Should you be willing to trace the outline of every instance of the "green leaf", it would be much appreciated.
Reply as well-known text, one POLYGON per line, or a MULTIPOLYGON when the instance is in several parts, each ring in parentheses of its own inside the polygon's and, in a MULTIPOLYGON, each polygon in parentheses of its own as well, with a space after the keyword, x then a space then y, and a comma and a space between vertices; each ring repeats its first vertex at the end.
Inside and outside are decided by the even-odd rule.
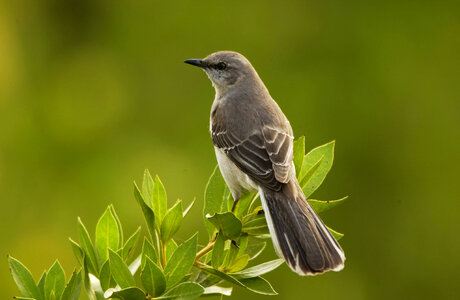
POLYGON ((83 265, 83 261, 84 253, 80 246, 80 245, 70 238, 69 237, 69 241, 71 245, 72 249, 77 260, 80 264, 82 267, 83 265))
POLYGON ((254 193, 249 193, 240 198, 236 206, 234 214, 235 214, 235 216, 241 219, 242 216, 246 214, 248 210, 250 205, 252 202, 255 195, 254 193))
POLYGON ((142 211, 151 237, 156 247, 157 241, 157 237, 155 227, 155 216, 152 209, 145 203, 140 191, 135 182, 134 183, 134 194, 137 201, 142 210, 142 211))
POLYGON ((113 205, 114 204, 110 204, 109 207, 109 208, 117 223, 118 232, 119 232, 120 241, 120 245, 122 245, 124 240, 122 225, 113 205))
POLYGON ((324 156, 321 156, 317 161, 312 163, 311 167, 304 173, 305 164, 307 160, 304 160, 304 166, 301 171, 301 176, 299 180, 299 185, 303 188, 305 187, 308 182, 317 170, 321 164, 323 160, 324 156))
POLYGON ((210 275, 206 272, 203 271, 198 268, 193 268, 192 271, 194 278, 196 278, 194 282, 198 283, 205 288, 210 286, 215 285, 222 281, 221 279, 215 276, 211 275, 210 275))
POLYGON ((144 174, 142 185, 142 195, 145 202, 150 208, 153 208, 152 201, 152 196, 154 185, 154 181, 148 169, 145 169, 144 174))
POLYGON ((141 272, 140 277, 143 285, 148 294, 152 296, 158 296, 162 294, 166 288, 166 280, 164 275, 161 269, 149 258, 147 258, 146 263, 144 268, 141 272))
POLYGON ((243 221, 246 222, 250 219, 258 216, 264 213, 263 208, 263 207, 260 202, 259 204, 261 205, 256 206, 252 209, 251 213, 243 217, 243 221))
POLYGON ((65 275, 64 271, 58 261, 56 260, 52 266, 47 273, 45 281, 44 289, 45 295, 45 299, 50 299, 51 292, 54 292, 56 299, 60 299, 64 290, 66 283, 65 275))
POLYGON ((120 256, 116 253, 109 249, 109 253, 110 271, 115 281, 121 288, 125 288, 135 286, 135 281, 128 267, 124 262, 120 256))
POLYGON ((347 199, 349 197, 347 196, 337 200, 320 201, 322 200, 320 200, 308 199, 308 201, 316 213, 320 213, 328 210, 334 207, 343 203, 343 201, 347 199))
POLYGON ((210 274, 218 277, 224 280, 229 282, 240 286, 244 286, 240 281, 233 277, 225 273, 218 270, 206 267, 201 267, 199 268, 210 274))
POLYGON ((96 296, 93 290, 92 290, 89 278, 88 262, 87 264, 88 258, 85 256, 84 255, 83 262, 83 278, 84 288, 87 295, 90 300, 92 300, 96 299, 96 296))
POLYGON ((80 294, 82 283, 82 272, 80 271, 78 272, 77 273, 75 269, 72 274, 71 278, 65 288, 62 295, 61 300, 78 300, 80 294))
POLYGON ((126 242, 123 247, 122 256, 125 261, 129 259, 134 251, 136 245, 140 235, 141 227, 137 227, 139 228, 130 236, 126 242))
POLYGON ((247 248, 249 239, 249 236, 244 234, 245 235, 241 235, 238 241, 238 257, 243 255, 245 252, 247 248))
POLYGON ((190 300, 199 298, 204 292, 204 288, 198 284, 197 283, 189 282, 185 282, 176 286, 170 290, 160 297, 156 298, 157 299, 164 299, 185 300, 190 300))
POLYGON ((111 287, 115 286, 115 283, 112 277, 110 270, 110 263, 108 259, 103 265, 100 272, 99 277, 101 288, 105 291, 111 287))
POLYGON ((217 165, 216 166, 207 184, 205 191, 205 200, 203 212, 206 227, 210 236, 214 233, 214 227, 207 219, 205 216, 228 211, 228 207, 227 203, 229 199, 230 194, 223 178, 217 165))
POLYGON ((93 275, 89 273, 88 266, 88 259, 85 255, 84 259, 83 270, 83 279, 85 290, 86 293, 90 300, 101 300, 105 299, 103 294, 104 294, 100 286, 100 283, 98 279, 93 275))
POLYGON ((87 264, 88 262, 89 271, 95 274, 98 274, 99 270, 99 263, 96 256, 95 251, 88 232, 86 228, 80 218, 78 218, 79 228, 79 232, 81 247, 84 251, 85 255, 88 259, 87 264))
POLYGON ((244 254, 244 255, 237 257, 237 259, 229 266, 228 271, 229 272, 231 273, 239 271, 245 268, 247 265, 250 259, 249 255, 248 254, 244 254))
POLYGON ((329 231, 332 235, 337 241, 341 239, 344 235, 344 234, 338 232, 326 226, 329 231))
POLYGON ((219 294, 227 296, 231 296, 231 295, 233 288, 231 287, 223 287, 215 285, 207 287, 204 290, 204 294, 206 295, 219 294))
POLYGON ((230 244, 227 250, 225 251, 225 255, 224 260, 221 267, 226 271, 228 271, 229 267, 233 264, 234 261, 237 257, 239 250, 234 241, 229 241, 230 244))
POLYGON ((35 298, 31 298, 19 297, 14 297, 15 300, 37 300, 35 298))
POLYGON ((248 212, 254 212, 254 209, 259 206, 261 207, 262 204, 261 203, 260 197, 259 193, 256 193, 249 207, 248 212))
POLYGON ((178 247, 177 243, 172 239, 167 243, 166 250, 166 261, 168 262, 174 252, 178 247))
POLYGON ((269 282, 265 279, 261 277, 252 277, 254 278, 241 279, 240 282, 248 289, 256 293, 266 295, 277 295, 277 293, 273 288, 269 282))
POLYGON ((216 269, 220 268, 219 267, 222 263, 224 255, 225 238, 224 238, 223 234, 219 233, 216 239, 212 252, 211 265, 216 269))
POLYGON ((265 248, 267 243, 257 238, 252 237, 248 237, 248 244, 246 249, 246 253, 249 255, 251 260, 256 258, 256 257, 262 253, 265 248))
POLYGON ((142 250, 142 255, 141 268, 143 269, 145 265, 147 257, 151 259, 153 262, 157 263, 158 261, 158 255, 156 251, 149 241, 148 242, 147 238, 144 238, 144 240, 142 250))
POLYGON ((192 266, 195 259, 197 242, 197 233, 192 237, 186 241, 177 248, 174 252, 172 256, 166 266, 164 272, 167 278, 167 284, 168 288, 173 286, 182 280, 182 279, 190 270, 192 266))
POLYGON ((251 235, 258 235, 269 234, 269 230, 266 221, 265 217, 262 213, 261 215, 259 215, 255 218, 245 223, 242 228, 242 231, 251 235))
POLYGON ((8 259, 10 271, 17 286, 20 292, 23 297, 27 297, 34 298, 38 300, 42 299, 39 289, 36 284, 30 272, 23 264, 13 257, 9 256, 8 259))
POLYGON ((195 198, 191 203, 183 212, 183 217, 185 217, 193 206, 195 202, 195 198))
POLYGON ((45 282, 47 274, 46 270, 42 275, 39 281, 38 282, 37 286, 43 299, 45 299, 45 282))
POLYGON ((206 218, 223 234, 225 238, 230 239, 237 239, 241 233, 242 225, 241 221, 231 212, 226 212, 224 213, 216 213, 213 215, 207 215, 206 218))
POLYGON ((112 250, 117 251, 120 245, 120 238, 117 223, 115 218, 112 214, 110 208, 107 208, 103 215, 100 218, 97 224, 95 237, 96 245, 97 252, 102 263, 108 259, 108 249, 112 250))
POLYGON ((321 184, 324 180, 327 174, 331 168, 333 163, 334 155, 334 151, 335 141, 326 144, 318 147, 312 150, 305 156, 302 169, 304 168, 308 170, 317 162, 321 160, 315 171, 311 175, 309 179, 305 181, 303 179, 301 186, 307 199, 321 184))
POLYGON ((168 210, 165 216, 161 225, 161 238, 164 243, 168 242, 173 236, 177 232, 181 225, 183 217, 182 212, 182 201, 178 201, 172 208, 168 210))
POLYGON ((268 281, 267 281, 261 277, 257 277, 245 279, 238 280, 232 276, 220 271, 211 268, 205 267, 199 267, 203 270, 208 273, 218 277, 224 280, 229 282, 246 288, 256 293, 260 294, 271 295, 275 295, 277 294, 273 289, 268 281))
POLYGON ((267 262, 248 268, 238 272, 232 273, 231 275, 236 277, 237 278, 250 278, 260 276, 272 271, 284 263, 284 259, 276 259, 271 261, 267 262))
POLYGON ((227 200, 227 208, 223 211, 227 212, 231 212, 234 206, 235 205, 236 205, 232 195, 228 187, 226 185, 225 194, 224 196, 227 200))
POLYGON ((114 292, 107 298, 112 298, 126 300, 145 300, 146 296, 144 292, 140 289, 136 287, 129 287, 123 289, 119 291, 114 292))
POLYGON ((293 142, 293 151, 294 155, 293 160, 295 166, 295 170, 298 178, 299 174, 300 175, 304 159, 305 153, 305 136, 302 136, 293 142))
POLYGON ((161 225, 167 209, 167 197, 165 189, 162 182, 161 181, 157 175, 155 177, 153 190, 152 195, 152 207, 155 217, 156 215, 155 222, 157 228, 161 228, 161 225))

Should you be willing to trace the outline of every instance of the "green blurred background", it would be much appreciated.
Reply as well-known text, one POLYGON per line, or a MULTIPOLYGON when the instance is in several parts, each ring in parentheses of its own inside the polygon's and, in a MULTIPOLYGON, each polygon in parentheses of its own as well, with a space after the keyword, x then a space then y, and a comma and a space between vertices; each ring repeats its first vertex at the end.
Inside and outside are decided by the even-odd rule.
MULTIPOLYGON (((196 196, 198 201, 179 234, 180 241, 199 229, 201 244, 206 237, 201 215, 203 192, 207 179, 216 163, 208 130, 210 105, 215 94, 204 73, 183 63, 184 59, 201 57, 218 50, 236 50, 248 57, 291 122, 296 136, 306 135, 308 150, 336 138, 336 160, 331 173, 315 197, 324 200, 351 195, 346 204, 322 216, 328 225, 346 234, 341 243, 348 257, 344 271, 310 278, 299 277, 284 266, 267 276, 283 299, 451 299, 460 297, 459 181, 460 119, 460 1, 185 1, 5 0, 0 2, 0 257, 12 254, 26 264, 37 278, 58 257, 69 275, 76 263, 66 237, 77 237, 76 217, 80 215, 92 232, 99 216, 110 202, 114 204, 127 232, 131 232, 144 221, 132 195, 132 179, 140 180, 145 167, 161 176, 171 202, 179 197, 188 203, 196 196)), ((7 260, 0 264, 0 298, 7 299, 18 293, 8 271, 7 260)), ((263 299, 236 288, 234 299, 263 299)), ((265 259, 275 258, 271 248, 265 259)))

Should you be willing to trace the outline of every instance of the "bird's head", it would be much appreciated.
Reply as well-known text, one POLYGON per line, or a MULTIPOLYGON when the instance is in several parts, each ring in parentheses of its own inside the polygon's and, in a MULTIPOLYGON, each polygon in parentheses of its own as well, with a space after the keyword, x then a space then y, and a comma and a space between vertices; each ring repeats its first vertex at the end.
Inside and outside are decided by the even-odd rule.
POLYGON ((236 52, 228 51, 221 51, 210 54, 205 59, 192 59, 186 60, 183 62, 202 68, 206 73, 216 89, 217 92, 227 91, 240 83, 254 78, 258 78, 258 76, 251 64, 244 56, 236 52))

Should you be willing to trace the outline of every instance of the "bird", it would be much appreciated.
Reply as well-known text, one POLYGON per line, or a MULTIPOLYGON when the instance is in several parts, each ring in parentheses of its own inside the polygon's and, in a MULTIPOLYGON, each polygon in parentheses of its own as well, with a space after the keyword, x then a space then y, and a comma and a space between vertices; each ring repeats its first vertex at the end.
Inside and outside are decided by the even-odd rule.
POLYGON ((183 62, 201 68, 208 76, 215 90, 215 97, 211 108, 210 121, 210 130, 220 171, 236 203, 245 194, 258 191, 274 248, 278 256, 283 258, 291 269, 300 275, 317 275, 331 270, 340 271, 344 266, 345 256, 341 247, 309 204, 296 178, 293 160, 293 133, 290 123, 277 103, 273 99, 251 63, 242 54, 231 51, 220 51, 211 54, 202 59, 188 59, 183 62))

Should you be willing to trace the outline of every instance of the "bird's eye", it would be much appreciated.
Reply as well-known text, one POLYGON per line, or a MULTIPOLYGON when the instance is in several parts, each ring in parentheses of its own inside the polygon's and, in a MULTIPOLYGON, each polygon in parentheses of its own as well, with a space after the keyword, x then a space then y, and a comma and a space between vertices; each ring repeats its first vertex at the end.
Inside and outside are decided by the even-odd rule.
POLYGON ((226 69, 227 65, 223 62, 219 62, 216 66, 216 67, 218 70, 222 70, 226 69))

